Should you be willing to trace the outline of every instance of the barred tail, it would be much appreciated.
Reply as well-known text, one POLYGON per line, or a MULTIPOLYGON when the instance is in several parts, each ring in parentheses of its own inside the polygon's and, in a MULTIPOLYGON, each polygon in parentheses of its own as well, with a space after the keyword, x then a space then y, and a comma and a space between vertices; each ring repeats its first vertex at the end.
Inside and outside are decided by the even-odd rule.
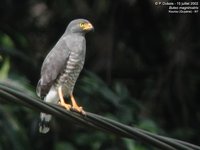
POLYGON ((50 121, 52 117, 51 115, 45 113, 41 113, 40 116, 41 122, 40 120, 39 127, 39 132, 45 134, 48 132, 49 132, 50 128, 50 121))

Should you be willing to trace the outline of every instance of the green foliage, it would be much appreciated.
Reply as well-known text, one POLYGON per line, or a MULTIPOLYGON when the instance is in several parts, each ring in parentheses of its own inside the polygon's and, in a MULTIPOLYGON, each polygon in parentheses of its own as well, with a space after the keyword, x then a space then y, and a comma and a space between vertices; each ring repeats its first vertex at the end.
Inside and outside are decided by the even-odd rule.
POLYGON ((150 148, 146 148, 140 144, 139 144, 136 142, 132 140, 128 139, 124 139, 125 144, 126 142, 125 146, 126 144, 126 149, 129 150, 146 150, 150 148))
POLYGON ((6 58, 5 58, 4 62, 2 57, 1 61, 3 61, 2 65, 0 69, 0 80, 4 80, 7 79, 9 73, 10 67, 10 61, 8 57, 6 58))
POLYGON ((11 38, 6 34, 4 34, 0 32, 0 45, 7 48, 11 48, 15 47, 13 42, 11 38))
POLYGON ((66 150, 66 149, 70 150, 74 150, 76 149, 72 146, 74 145, 72 145, 68 142, 57 142, 54 149, 57 150, 66 150))
POLYGON ((137 127, 151 132, 156 133, 161 133, 161 130, 158 126, 153 120, 147 119, 141 119, 139 123, 138 122, 137 127))
POLYGON ((18 120, 20 119, 18 117, 24 113, 30 113, 30 111, 26 111, 26 109, 22 109, 18 107, 12 106, 6 106, 2 105, 4 106, 0 106, 0 111, 1 115, 0 118, 1 122, 0 127, 1 131, 0 138, 1 144, 2 149, 7 149, 22 150, 29 149, 30 147, 30 145, 27 134, 26 133, 26 129, 24 125, 21 122, 25 120, 23 119, 18 120))

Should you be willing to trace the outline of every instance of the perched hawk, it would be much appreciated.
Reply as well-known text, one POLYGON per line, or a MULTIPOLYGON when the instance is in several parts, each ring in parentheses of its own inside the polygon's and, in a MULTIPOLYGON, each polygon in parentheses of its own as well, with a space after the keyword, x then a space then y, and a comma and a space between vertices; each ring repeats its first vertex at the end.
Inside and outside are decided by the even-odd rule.
MULTIPOLYGON (((82 19, 77 19, 70 22, 66 30, 62 36, 53 48, 48 54, 45 59, 42 65, 41 72, 41 77, 38 83, 36 91, 38 96, 42 98, 46 102, 55 103, 55 104, 59 103, 63 106, 68 110, 71 108, 76 110, 81 113, 84 113, 83 108, 78 106, 73 96, 73 89, 80 72, 82 69, 84 64, 86 49, 86 45, 85 34, 93 29, 92 24, 88 20, 82 19), (64 100, 63 96, 69 96, 73 105, 66 104, 64 100)), ((39 131, 42 133, 47 133, 49 130, 49 122, 51 119, 51 115, 45 113, 41 113, 40 117, 41 121, 39 125, 39 131)))

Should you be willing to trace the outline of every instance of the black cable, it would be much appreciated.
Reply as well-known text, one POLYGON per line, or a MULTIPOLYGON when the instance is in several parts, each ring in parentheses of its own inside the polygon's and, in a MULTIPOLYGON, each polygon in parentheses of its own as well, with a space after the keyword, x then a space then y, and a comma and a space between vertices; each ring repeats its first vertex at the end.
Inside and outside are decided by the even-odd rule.
POLYGON ((114 134, 118 136, 134 139, 142 142, 145 144, 149 144, 158 148, 165 150, 174 150, 178 149, 187 150, 200 150, 200 147, 183 141, 171 138, 158 135, 152 133, 144 130, 133 127, 128 126, 110 119, 103 117, 99 115, 88 112, 86 112, 86 115, 83 115, 74 111, 68 111, 59 106, 54 104, 46 103, 37 98, 33 97, 30 96, 20 91, 7 86, 7 85, 0 84, 0 101, 7 102, 12 102, 17 103, 36 110, 48 113, 66 120, 69 120, 86 127, 90 127, 106 132, 114 134))

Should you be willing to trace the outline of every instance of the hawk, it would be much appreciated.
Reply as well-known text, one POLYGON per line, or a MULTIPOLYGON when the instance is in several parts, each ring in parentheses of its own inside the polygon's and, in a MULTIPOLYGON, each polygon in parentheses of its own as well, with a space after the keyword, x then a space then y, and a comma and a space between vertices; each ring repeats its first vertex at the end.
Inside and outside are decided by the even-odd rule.
MULTIPOLYGON (((63 106, 68 110, 73 109, 83 114, 85 113, 82 108, 83 107, 78 106, 73 95, 74 86, 79 75, 84 65, 86 49, 86 45, 85 34, 94 29, 92 24, 88 20, 84 19, 75 19, 70 22, 66 29, 66 30, 56 44, 48 54, 45 59, 42 65, 41 70, 41 77, 37 85, 36 91, 37 95, 41 98, 46 102, 58 104, 58 103, 63 106), (64 98, 65 96, 70 98, 72 105, 65 103, 64 98)), ((45 113, 41 113, 40 116, 41 121, 39 125, 39 132, 43 133, 47 133, 50 129, 49 127, 49 123, 52 117, 51 115, 45 113)))

